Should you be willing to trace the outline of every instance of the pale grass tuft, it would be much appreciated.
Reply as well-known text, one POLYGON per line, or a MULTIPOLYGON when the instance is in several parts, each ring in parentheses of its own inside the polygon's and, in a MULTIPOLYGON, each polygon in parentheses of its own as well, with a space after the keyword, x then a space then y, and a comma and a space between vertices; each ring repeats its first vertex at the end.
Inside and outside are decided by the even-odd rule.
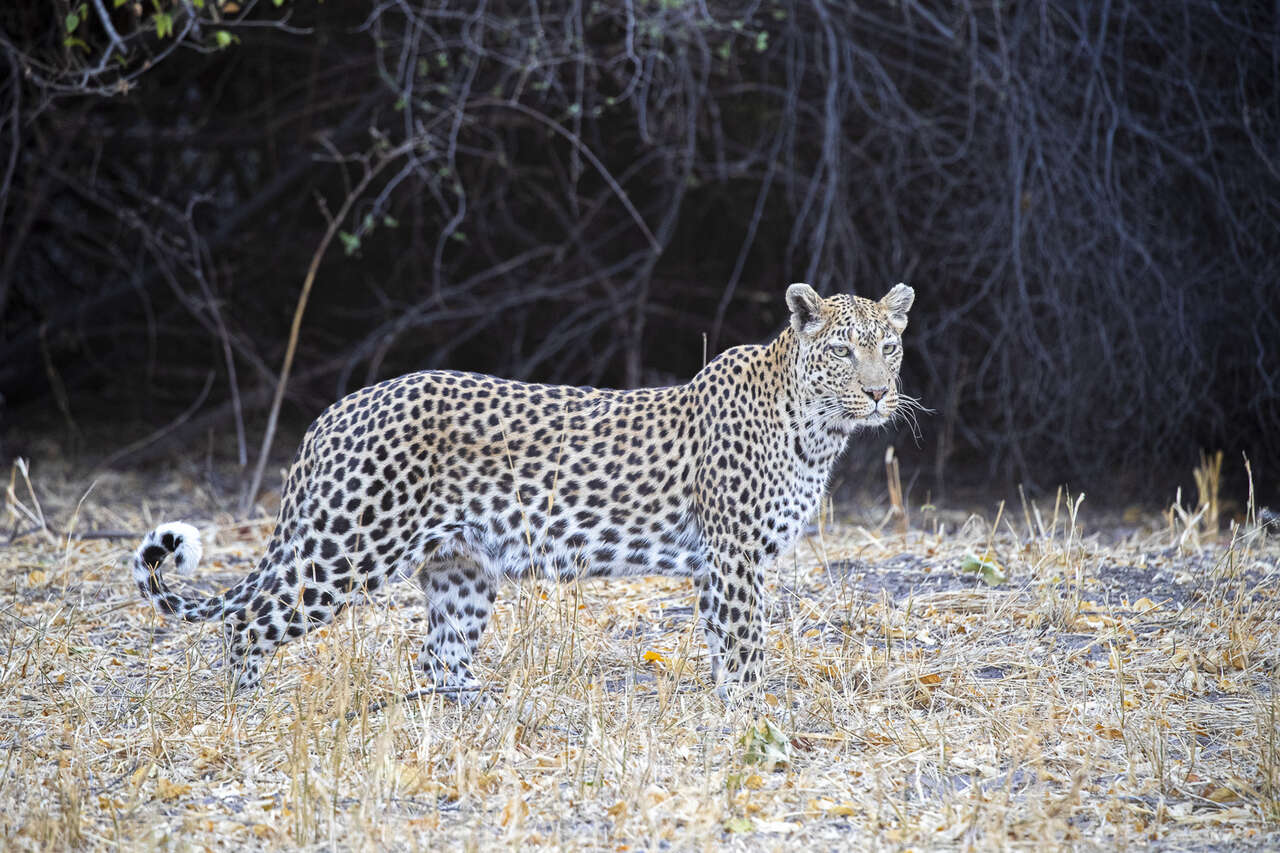
POLYGON ((1220 450, 1211 455, 1201 452, 1200 461, 1193 473, 1198 495, 1198 506, 1204 509, 1202 517, 1207 536, 1215 540, 1220 529, 1220 481, 1224 455, 1223 451, 1220 450))
POLYGON ((901 481, 900 466, 893 446, 889 446, 885 453, 885 463, 888 494, 890 505, 885 517, 885 522, 896 518, 899 533, 905 537, 909 529, 909 519, 901 481))

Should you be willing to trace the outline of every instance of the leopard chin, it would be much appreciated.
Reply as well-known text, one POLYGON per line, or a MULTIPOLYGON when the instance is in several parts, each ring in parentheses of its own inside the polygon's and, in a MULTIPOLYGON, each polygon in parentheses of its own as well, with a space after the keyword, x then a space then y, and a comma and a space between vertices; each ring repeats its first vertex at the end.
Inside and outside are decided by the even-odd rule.
POLYGON ((849 434, 868 428, 873 428, 887 424, 891 420, 890 416, 873 408, 870 412, 860 415, 848 410, 844 412, 844 417, 837 422, 840 431, 849 434))

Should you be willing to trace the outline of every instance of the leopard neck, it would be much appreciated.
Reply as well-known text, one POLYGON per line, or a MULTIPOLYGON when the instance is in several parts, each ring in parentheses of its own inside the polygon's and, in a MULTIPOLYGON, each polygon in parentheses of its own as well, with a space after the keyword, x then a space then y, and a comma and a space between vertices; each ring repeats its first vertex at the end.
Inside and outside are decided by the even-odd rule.
POLYGON ((849 434, 841 431, 812 413, 811 401, 805 399, 801 392, 799 371, 800 347, 793 330, 789 325, 763 351, 764 368, 774 376, 784 378, 777 386, 775 407, 789 434, 793 436, 792 451, 801 467, 819 476, 825 484, 837 460, 847 445, 849 434))

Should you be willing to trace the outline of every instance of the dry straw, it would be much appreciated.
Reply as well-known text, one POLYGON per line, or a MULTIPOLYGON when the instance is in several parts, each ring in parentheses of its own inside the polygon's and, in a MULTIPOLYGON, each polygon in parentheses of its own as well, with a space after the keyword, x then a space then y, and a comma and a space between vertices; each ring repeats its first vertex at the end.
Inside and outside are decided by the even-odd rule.
POLYGON ((1246 518, 1225 544, 1193 543, 1150 518, 1085 525, 1080 497, 1061 495, 1054 508, 1025 499, 1020 519, 931 510, 929 528, 877 533, 883 507, 856 519, 836 511, 784 561, 771 581, 770 674, 762 697, 728 709, 708 692, 704 646, 691 621, 691 586, 675 579, 512 585, 502 596, 478 666, 493 688, 486 701, 463 706, 441 697, 393 701, 419 688, 412 667, 423 630, 423 607, 408 583, 289 647, 272 661, 262 693, 232 698, 217 664, 218 631, 166 622, 139 601, 124 564, 132 539, 80 539, 75 531, 141 531, 179 509, 211 534, 201 588, 231 584, 261 551, 271 523, 232 524, 226 498, 181 475, 145 482, 136 475, 107 475, 93 490, 48 465, 16 472, 7 494, 7 544, 0 548, 0 714, 0 845, 7 849, 301 847, 454 849, 534 845, 599 849, 750 847, 956 848, 1109 847, 1158 841, 1170 847, 1280 843, 1280 699, 1276 698, 1278 541, 1246 518), (997 565, 1009 581, 995 587, 959 568, 969 554, 997 565))

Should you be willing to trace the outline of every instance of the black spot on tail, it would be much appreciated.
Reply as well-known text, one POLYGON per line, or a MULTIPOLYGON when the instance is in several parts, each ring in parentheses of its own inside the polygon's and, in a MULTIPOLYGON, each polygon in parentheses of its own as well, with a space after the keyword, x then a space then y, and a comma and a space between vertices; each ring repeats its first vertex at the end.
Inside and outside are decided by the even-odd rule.
POLYGON ((160 540, 162 544, 168 552, 174 552, 180 545, 182 540, 178 537, 176 537, 171 533, 165 533, 160 540))
MULTIPOLYGON (((149 545, 143 551, 142 556, 143 564, 153 569, 161 564, 169 553, 171 549, 167 549, 160 545, 149 545)), ((166 535, 165 539, 172 539, 171 535, 166 535)))

